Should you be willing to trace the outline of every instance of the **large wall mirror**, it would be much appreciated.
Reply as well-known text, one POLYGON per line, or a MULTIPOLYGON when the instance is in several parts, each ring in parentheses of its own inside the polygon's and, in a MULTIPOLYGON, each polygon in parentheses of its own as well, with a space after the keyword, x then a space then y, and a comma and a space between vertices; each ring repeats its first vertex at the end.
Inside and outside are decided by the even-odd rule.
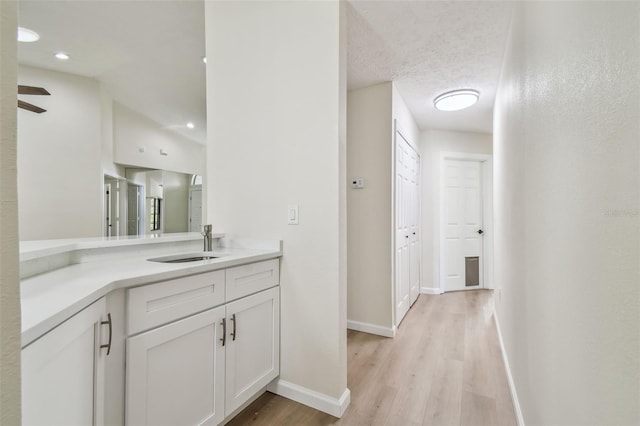
POLYGON ((198 1, 22 0, 19 4, 19 25, 39 33, 38 41, 18 43, 18 77, 20 102, 36 106, 18 109, 18 179, 20 240, 31 240, 185 232, 199 229, 202 215, 202 182, 194 183, 194 176, 205 177, 206 109, 204 26, 204 1, 198 1), (28 87, 42 88, 50 94, 44 94, 28 87), (136 203, 132 197, 134 190, 139 194, 136 203))

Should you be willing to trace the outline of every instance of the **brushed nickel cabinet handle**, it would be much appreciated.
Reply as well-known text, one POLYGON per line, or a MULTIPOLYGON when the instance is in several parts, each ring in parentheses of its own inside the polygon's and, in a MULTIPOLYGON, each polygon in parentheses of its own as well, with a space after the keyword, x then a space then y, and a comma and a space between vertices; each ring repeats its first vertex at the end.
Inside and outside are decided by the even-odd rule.
POLYGON ((222 336, 220 339, 222 343, 223 348, 224 347, 226 342, 226 318, 223 318, 221 322, 222 328, 222 336))
POLYGON ((236 314, 232 314, 231 320, 233 323, 233 330, 231 334, 233 342, 234 341, 235 341, 237 336, 236 325, 237 323, 236 318, 236 314))
POLYGON ((101 321, 101 325, 108 325, 109 331, 109 335, 108 342, 107 344, 103 344, 99 347, 101 348, 107 348, 107 357, 110 353, 110 351, 112 343, 112 336, 113 332, 112 327, 112 320, 111 315, 109 312, 107 315, 108 318, 107 321, 101 321))

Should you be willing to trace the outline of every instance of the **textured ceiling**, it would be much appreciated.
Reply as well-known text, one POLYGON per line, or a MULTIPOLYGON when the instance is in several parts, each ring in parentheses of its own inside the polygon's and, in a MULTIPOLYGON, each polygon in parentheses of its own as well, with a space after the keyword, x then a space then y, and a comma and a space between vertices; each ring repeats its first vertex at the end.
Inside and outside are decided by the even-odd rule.
POLYGON ((124 1, 110 0, 43 0, 20 0, 19 5, 19 24, 40 33, 41 39, 34 43, 19 43, 18 57, 20 63, 94 78, 102 82, 115 100, 145 115, 165 127, 170 128, 199 143, 206 144, 206 111, 205 66, 201 59, 205 53, 203 0, 124 1), (70 61, 59 61, 52 56, 60 50, 71 54, 70 61), (188 121, 195 122, 195 130, 185 128, 188 121))
POLYGON ((492 132, 492 110, 510 21, 512 4, 508 2, 372 1, 351 0, 348 4, 348 89, 356 89, 387 81, 394 81, 421 129, 440 129, 481 132, 492 132), (442 112, 433 108, 433 99, 441 93, 460 88, 471 88, 480 91, 480 101, 470 109, 454 112, 442 112))

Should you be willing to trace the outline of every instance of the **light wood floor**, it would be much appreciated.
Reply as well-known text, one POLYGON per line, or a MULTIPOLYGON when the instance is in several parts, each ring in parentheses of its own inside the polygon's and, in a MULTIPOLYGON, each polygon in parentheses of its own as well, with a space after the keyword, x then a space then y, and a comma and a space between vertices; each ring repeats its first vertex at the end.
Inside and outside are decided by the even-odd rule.
POLYGON ((232 420, 228 425, 391 425, 395 426, 416 425, 517 425, 505 373, 492 313, 492 292, 487 290, 448 293, 437 296, 421 295, 401 324, 395 340, 348 330, 348 386, 351 391, 351 403, 343 417, 339 419, 271 393, 264 394, 232 420))

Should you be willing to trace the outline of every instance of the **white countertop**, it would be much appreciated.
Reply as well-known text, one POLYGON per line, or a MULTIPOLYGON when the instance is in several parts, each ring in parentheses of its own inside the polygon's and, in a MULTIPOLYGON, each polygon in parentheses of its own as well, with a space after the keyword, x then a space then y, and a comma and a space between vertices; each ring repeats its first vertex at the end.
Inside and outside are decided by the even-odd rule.
MULTIPOLYGON (((90 262, 71 265, 21 280, 22 334, 22 343, 23 347, 90 304, 114 290, 166 280, 278 257, 282 255, 281 243, 278 241, 271 244, 257 244, 255 248, 247 248, 251 245, 246 240, 239 242, 235 248, 226 247, 214 249, 214 254, 222 256, 214 259, 184 263, 159 263, 146 260, 156 256, 143 250, 134 256, 129 252, 121 257, 108 256, 103 260, 94 260, 90 262)), ((84 248, 95 249, 99 247, 112 248, 123 242, 135 240, 123 244, 141 244, 141 240, 127 238, 108 241, 101 239, 73 240, 56 240, 59 242, 29 242, 25 248, 25 253, 33 253, 26 256, 43 256, 66 251, 84 248)), ((172 235, 165 238, 153 238, 154 241, 170 242, 173 238, 189 238, 194 239, 192 234, 188 236, 172 235)), ((183 248, 175 253, 185 252, 183 248)))
MULTIPOLYGON (((202 240, 202 234, 195 232, 190 232, 186 233, 156 234, 137 236, 126 236, 104 237, 63 239, 32 241, 20 241, 20 260, 23 261, 45 256, 53 255, 76 250, 91 249, 108 248, 146 244, 166 243, 183 241, 202 240)), ((212 238, 219 238, 224 237, 224 234, 216 233, 212 238)))

